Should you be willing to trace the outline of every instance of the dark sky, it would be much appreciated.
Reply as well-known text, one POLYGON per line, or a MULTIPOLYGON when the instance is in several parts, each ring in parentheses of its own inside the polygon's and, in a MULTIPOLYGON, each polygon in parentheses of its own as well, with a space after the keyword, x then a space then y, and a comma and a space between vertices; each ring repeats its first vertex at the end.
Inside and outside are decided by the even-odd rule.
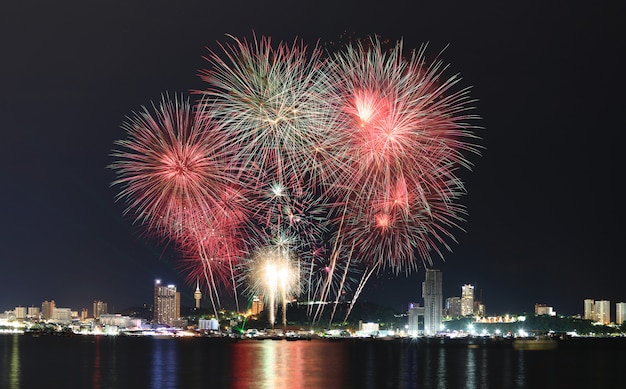
MULTIPOLYGON (((189 1, 152 1, 62 2, 36 1, 7 2, 0 10, 0 311, 53 299, 61 306, 79 310, 98 298, 109 303, 110 311, 151 302, 153 280, 158 277, 183 289, 183 304, 192 305, 192 292, 175 268, 176 256, 140 236, 138 228, 122 215, 124 205, 113 201, 116 190, 109 187, 115 173, 107 169, 114 141, 126 137, 120 126, 131 113, 160 99, 161 93, 186 92, 203 86, 196 72, 208 64, 201 57, 229 35, 249 38, 253 31, 277 41, 301 38, 311 45, 337 40, 345 31, 359 37, 374 34, 392 40, 403 38, 409 49, 428 41, 431 56, 449 45, 442 55, 452 73, 461 72, 464 85, 472 85, 485 150, 471 173, 463 174, 469 192, 465 199, 470 214, 453 252, 434 264, 444 272, 444 297, 459 295, 462 283, 473 283, 490 313, 533 311, 535 303, 544 303, 565 314, 581 313, 584 298, 626 301, 623 219, 624 138, 626 11, 615 1, 562 2, 562 7, 545 2, 395 1, 189 1)), ((362 297, 403 310, 409 301, 421 302, 422 271, 408 277, 383 275, 372 281, 362 297)))

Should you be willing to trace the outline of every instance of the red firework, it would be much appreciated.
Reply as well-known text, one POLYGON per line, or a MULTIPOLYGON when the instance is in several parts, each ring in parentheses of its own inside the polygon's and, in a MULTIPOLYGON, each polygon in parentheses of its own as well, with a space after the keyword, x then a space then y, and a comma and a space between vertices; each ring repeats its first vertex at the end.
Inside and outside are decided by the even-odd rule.
POLYGON ((186 225, 195 221, 188 215, 210 220, 214 210, 220 208, 220 198, 230 185, 229 165, 230 157, 229 150, 224 146, 225 136, 222 129, 205 116, 195 115, 188 100, 176 97, 172 102, 166 95, 158 106, 153 106, 154 114, 145 108, 143 112, 134 114, 123 126, 129 138, 115 142, 118 147, 112 154, 116 161, 110 166, 117 172, 117 179, 112 183, 123 188, 116 197, 129 204, 126 212, 134 214, 137 220, 168 238, 172 238, 186 225))
POLYGON ((372 39, 369 45, 348 45, 345 50, 336 54, 331 71, 334 79, 332 101, 338 102, 338 109, 342 114, 342 154, 350 167, 338 176, 337 186, 344 189, 343 196, 348 211, 342 219, 347 231, 343 235, 356 249, 357 255, 372 266, 388 267, 396 271, 417 269, 416 254, 424 261, 430 262, 430 251, 441 253, 437 245, 448 247, 443 237, 453 237, 447 229, 461 219, 462 208, 454 204, 464 192, 463 184, 456 174, 460 167, 469 167, 465 152, 478 152, 473 143, 472 126, 466 123, 476 117, 470 114, 468 90, 452 91, 460 78, 454 77, 443 79, 442 73, 445 68, 440 61, 427 65, 424 56, 424 49, 412 53, 408 59, 403 58, 402 43, 397 43, 390 51, 384 51, 378 39, 372 39))

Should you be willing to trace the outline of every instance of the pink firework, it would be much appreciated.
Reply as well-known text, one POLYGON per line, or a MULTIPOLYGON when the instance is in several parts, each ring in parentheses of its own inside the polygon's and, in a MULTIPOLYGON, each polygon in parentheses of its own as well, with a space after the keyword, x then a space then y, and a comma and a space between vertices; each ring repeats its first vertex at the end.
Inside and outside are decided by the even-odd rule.
POLYGON ((187 272, 187 280, 192 284, 198 279, 206 280, 206 286, 215 290, 225 288, 234 290, 233 278, 235 269, 245 255, 246 249, 243 243, 247 240, 246 225, 248 219, 247 200, 240 190, 232 189, 224 192, 219 202, 219 207, 212 209, 212 215, 211 219, 203 218, 200 211, 198 217, 190 216, 195 222, 186 224, 185 228, 177 236, 176 242, 184 256, 183 267, 187 272))
POLYGON ((390 51, 384 51, 378 39, 373 39, 367 44, 348 45, 345 50, 336 54, 330 70, 333 80, 331 101, 336 102, 342 115, 342 154, 350 167, 338 176, 335 187, 344 189, 343 196, 348 212, 343 214, 342 221, 346 227, 341 239, 347 239, 360 258, 373 266, 388 267, 396 271, 417 269, 416 253, 425 261, 430 262, 430 250, 440 252, 434 243, 447 245, 441 236, 452 237, 445 229, 461 218, 457 213, 460 209, 455 203, 465 191, 462 182, 456 175, 459 168, 470 166, 464 154, 479 152, 474 143, 473 127, 467 123, 477 117, 470 114, 468 89, 453 91, 460 79, 455 76, 445 79, 442 74, 445 68, 440 61, 427 65, 423 49, 411 53, 408 59, 404 58, 402 43, 398 42, 390 51))
POLYGON ((117 179, 112 183, 122 187, 117 197, 128 204, 127 212, 134 214, 137 220, 168 238, 174 237, 186 224, 193 223, 193 218, 210 219, 213 215, 213 210, 221 207, 219 199, 229 187, 231 179, 228 173, 230 157, 229 151, 224 145, 225 135, 221 128, 205 116, 195 115, 188 100, 176 97, 172 102, 166 95, 158 106, 153 106, 154 114, 144 108, 143 112, 134 114, 123 126, 129 138, 115 142, 118 147, 112 154, 116 161, 110 166, 117 172, 117 179))

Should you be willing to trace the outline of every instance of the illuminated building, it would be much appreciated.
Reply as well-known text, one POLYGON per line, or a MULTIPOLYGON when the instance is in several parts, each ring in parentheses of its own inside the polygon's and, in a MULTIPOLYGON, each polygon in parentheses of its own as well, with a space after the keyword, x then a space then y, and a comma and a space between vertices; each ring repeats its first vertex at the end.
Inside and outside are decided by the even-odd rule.
POLYGON ((99 318, 101 324, 109 326, 115 326, 119 328, 131 328, 133 325, 133 319, 128 316, 123 316, 120 314, 110 314, 102 313, 99 318))
POLYGON ((436 269, 426 269, 425 280, 422 284, 422 294, 424 301, 424 333, 427 335, 433 335, 441 328, 443 304, 442 285, 442 272, 436 269))
POLYGON ((461 298, 459 297, 451 297, 446 299, 446 306, 445 310, 448 317, 453 318, 462 316, 461 313, 461 298))
POLYGON ((215 331, 219 330, 219 323, 217 319, 213 318, 209 319, 199 319, 198 327, 200 330, 204 330, 215 331))
POLYGON ((55 308, 55 302, 54 300, 50 301, 47 301, 47 300, 42 303, 41 314, 43 320, 48 320, 52 319, 55 308))
POLYGON ((626 320, 626 302, 620 302, 616 303, 616 318, 615 323, 618 325, 622 325, 626 320))
POLYGON ((41 308, 32 306, 27 308, 27 316, 32 319, 39 319, 40 313, 40 309, 41 308))
POLYGON ((596 320, 595 307, 595 303, 593 299, 585 299, 584 302, 584 319, 586 320, 590 320, 594 321, 596 320))
POLYGON ((202 294, 199 288, 199 281, 197 281, 197 287, 194 293, 195 304, 195 308, 198 309, 200 308, 200 303, 202 296, 202 294))
POLYGON ((477 316, 486 316, 486 308, 484 304, 483 304, 479 301, 475 301, 474 304, 474 315, 477 316))
POLYGON ((168 285, 166 286, 161 284, 161 280, 157 279, 154 286, 154 312, 153 322, 156 324, 160 324, 173 325, 174 321, 180 317, 180 294, 174 285, 168 285))
POLYGON ((262 299, 258 296, 254 296, 252 301, 251 308, 251 314, 253 315, 257 315, 261 312, 263 311, 263 303, 262 299))
POLYGON ((462 285, 461 309, 461 316, 466 316, 474 314, 474 286, 469 284, 462 285))
POLYGON ((94 319, 98 319, 102 316, 100 315, 106 314, 108 313, 108 309, 107 305, 108 304, 98 300, 93 302, 93 317, 94 319))
POLYGON ((55 307, 51 318, 54 322, 61 323, 59 322, 65 323, 69 323, 72 319, 72 313, 70 308, 61 308, 55 307))
POLYGON ((14 311, 15 315, 15 318, 18 320, 24 320, 26 317, 26 311, 27 313, 26 307, 17 306, 14 311))
POLYGON ((535 314, 537 315, 541 315, 556 316, 556 312, 552 309, 554 308, 546 305, 547 304, 535 304, 535 314))
POLYGON ((600 300, 595 302, 596 321, 605 324, 610 324, 611 320, 610 319, 611 315, 610 314, 610 301, 606 300, 600 300))
POLYGON ((82 308, 81 313, 80 319, 83 323, 84 322, 87 320, 88 316, 88 309, 86 308, 82 308))
POLYGON ((410 336, 417 336, 423 332, 424 320, 424 307, 420 307, 418 303, 410 303, 408 309, 408 326, 407 331, 410 336))

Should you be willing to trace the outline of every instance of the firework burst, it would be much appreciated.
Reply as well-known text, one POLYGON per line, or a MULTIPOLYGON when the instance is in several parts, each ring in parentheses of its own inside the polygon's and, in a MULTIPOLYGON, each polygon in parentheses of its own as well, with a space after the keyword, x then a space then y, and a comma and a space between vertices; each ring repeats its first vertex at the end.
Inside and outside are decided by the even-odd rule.
POLYGON ((358 255, 374 265, 408 272, 417 268, 415 252, 419 253, 422 260, 430 262, 430 250, 434 249, 428 233, 433 232, 449 236, 441 228, 448 225, 438 216, 434 218, 432 211, 435 203, 439 211, 447 206, 446 221, 457 219, 455 202, 466 191, 456 173, 460 167, 470 167, 464 152, 477 152, 471 126, 466 123, 476 117, 470 114, 468 90, 452 91, 460 79, 456 76, 444 79, 442 74, 445 68, 440 61, 427 65, 423 48, 413 52, 405 59, 401 41, 386 52, 378 39, 371 39, 368 44, 350 44, 334 56, 331 72, 334 80, 331 100, 339 104, 337 108, 342 114, 342 142, 350 167, 339 176, 335 186, 344 189, 345 206, 348 210, 344 225, 348 227, 344 237, 351 241, 358 255))
POLYGON ((263 186, 266 182, 274 180, 290 187, 303 186, 315 187, 315 182, 325 180, 334 173, 328 148, 333 144, 335 113, 323 97, 326 76, 322 71, 321 51, 317 48, 310 49, 300 41, 290 45, 280 41, 274 48, 269 38, 255 39, 251 42, 234 39, 233 45, 222 45, 226 60, 213 51, 207 59, 212 64, 212 69, 201 71, 201 78, 208 83, 208 89, 201 92, 215 102, 211 115, 219 119, 227 130, 237 151, 235 162, 248 177, 252 177, 251 184, 263 186))
POLYGON ((177 97, 172 101, 165 95, 158 106, 153 106, 154 114, 145 108, 143 112, 134 114, 122 127, 127 131, 128 139, 115 142, 119 148, 113 151, 112 156, 117 159, 110 167, 116 171, 118 179, 112 183, 123 187, 116 199, 126 201, 128 205, 126 212, 134 214, 137 221, 169 238, 173 237, 180 231, 182 226, 212 218, 214 209, 221 209, 220 197, 228 189, 231 181, 228 162, 230 158, 224 144, 224 132, 205 116, 194 115, 189 100, 177 97))

